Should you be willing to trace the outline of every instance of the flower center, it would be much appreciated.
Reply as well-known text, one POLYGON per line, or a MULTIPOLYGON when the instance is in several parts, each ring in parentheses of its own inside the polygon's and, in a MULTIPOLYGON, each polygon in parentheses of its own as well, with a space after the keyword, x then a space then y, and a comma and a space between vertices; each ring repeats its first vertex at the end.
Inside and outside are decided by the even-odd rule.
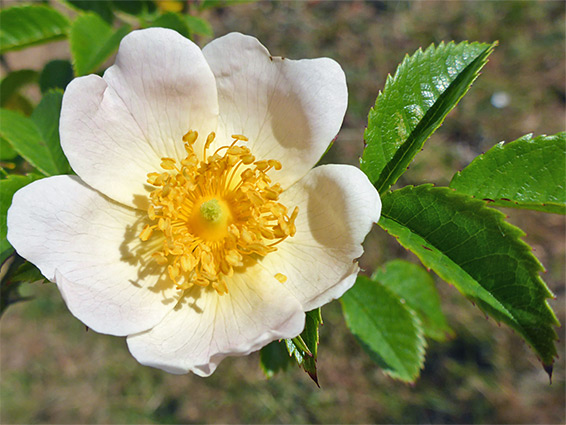
MULTIPOLYGON (((179 164, 173 158, 162 158, 163 173, 148 173, 148 183, 155 187, 149 197, 148 217, 151 224, 146 225, 139 236, 142 241, 148 241, 155 231, 160 237, 156 249, 152 256, 158 263, 167 267, 169 277, 181 289, 186 289, 194 285, 205 286, 211 285, 220 295, 228 291, 224 278, 233 275, 235 269, 241 268, 277 249, 276 245, 288 237, 295 234, 295 222, 298 212, 298 206, 289 214, 286 206, 278 202, 282 189, 278 183, 273 184, 267 173, 272 169, 281 170, 281 164, 275 160, 256 160, 247 147, 237 145, 238 142, 247 142, 247 137, 233 134, 233 142, 216 150, 211 156, 206 155, 216 135, 212 132, 207 138, 202 155, 203 160, 198 159, 193 147, 198 137, 196 131, 189 131, 183 138, 187 155, 179 164)), ((274 277, 283 283, 287 278, 278 272, 274 277)))

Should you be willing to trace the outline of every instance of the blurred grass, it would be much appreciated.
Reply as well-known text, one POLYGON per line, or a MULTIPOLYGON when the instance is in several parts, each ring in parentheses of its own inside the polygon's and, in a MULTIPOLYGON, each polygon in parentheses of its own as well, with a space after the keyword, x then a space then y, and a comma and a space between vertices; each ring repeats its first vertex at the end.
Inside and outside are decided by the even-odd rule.
MULTIPOLYGON (((87 331, 67 310, 53 284, 25 286, 25 295, 34 295, 37 299, 10 307, 0 323, 1 352, 0 423, 452 423, 564 423, 565 378, 564 345, 561 341, 552 386, 534 355, 518 336, 488 320, 450 286, 438 281, 444 309, 457 336, 445 343, 429 343, 425 368, 420 379, 412 387, 390 380, 371 362, 345 328, 338 302, 325 307, 318 365, 322 390, 318 390, 305 374, 296 368, 267 382, 260 372, 257 353, 248 357, 226 359, 211 378, 203 379, 192 375, 175 376, 141 366, 129 354, 124 340, 87 331)), ((478 81, 417 158, 399 184, 448 183, 452 174, 500 140, 511 141, 528 132, 551 134, 565 129, 565 4, 561 2, 367 2, 300 2, 276 1, 240 5, 208 12, 217 36, 234 30, 257 36, 274 54, 292 58, 330 56, 345 68, 350 92, 349 109, 342 132, 324 161, 356 164, 363 147, 363 130, 368 112, 388 73, 393 73, 405 54, 444 40, 472 40, 501 42, 478 81), (495 92, 504 92, 512 99, 509 107, 495 108, 490 101, 495 92)), ((563 324, 565 320, 565 225, 563 217, 505 209, 512 222, 527 231, 527 240, 548 270, 545 279, 558 298, 550 303, 563 324)), ((417 261, 377 227, 368 237, 362 266, 368 269, 396 257, 417 261)), ((13 65, 23 58, 21 52, 6 58, 13 65)))

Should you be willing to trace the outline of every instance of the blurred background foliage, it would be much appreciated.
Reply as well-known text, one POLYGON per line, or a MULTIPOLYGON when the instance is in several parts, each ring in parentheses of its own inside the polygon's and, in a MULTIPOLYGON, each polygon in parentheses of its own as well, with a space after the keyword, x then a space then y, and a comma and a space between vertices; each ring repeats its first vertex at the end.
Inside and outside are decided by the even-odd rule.
MULTIPOLYGON (((53 284, 25 284, 21 294, 35 299, 10 306, 0 322, 1 353, 0 416, 1 423, 242 423, 565 423, 565 373, 563 327, 552 384, 524 342, 509 330, 499 328, 450 287, 437 279, 443 307, 455 335, 446 343, 430 342, 423 374, 413 386, 394 381, 382 373, 346 329, 338 302, 324 307, 318 363, 320 390, 296 367, 267 381, 258 366, 258 355, 226 359, 211 378, 203 379, 192 375, 174 376, 138 364, 128 353, 123 339, 87 332, 82 324, 70 315, 53 284)), ((323 161, 358 164, 368 112, 389 73, 393 73, 405 54, 444 40, 500 41, 477 83, 431 139, 398 185, 429 183, 447 185, 451 175, 501 140, 511 141, 527 133, 550 134, 565 130, 565 3, 558 1, 410 2, 388 1, 304 1, 236 2, 210 0, 182 2, 122 1, 102 2, 80 1, 49 3, 73 20, 81 9, 91 9, 108 28, 172 25, 202 46, 212 38, 233 31, 255 35, 275 54, 295 59, 328 56, 338 61, 346 72, 350 95, 348 112, 340 136, 323 161)), ((565 225, 563 216, 505 209, 510 221, 527 231, 526 239, 547 269, 545 280, 558 298, 551 303, 560 321, 565 324, 565 225)), ((29 69, 37 71, 22 96, 11 96, 12 107, 26 112, 48 88, 64 86, 78 70, 69 64, 70 52, 67 40, 2 55, 2 79, 10 70, 29 69), (48 74, 59 76, 58 82, 45 78, 48 74), (46 64, 57 72, 42 72, 46 64)), ((367 238, 361 265, 369 271, 394 257, 419 262, 378 227, 367 238)), ((20 2, 2 1, 3 8, 20 2)), ((113 60, 97 66, 101 71, 113 60)))

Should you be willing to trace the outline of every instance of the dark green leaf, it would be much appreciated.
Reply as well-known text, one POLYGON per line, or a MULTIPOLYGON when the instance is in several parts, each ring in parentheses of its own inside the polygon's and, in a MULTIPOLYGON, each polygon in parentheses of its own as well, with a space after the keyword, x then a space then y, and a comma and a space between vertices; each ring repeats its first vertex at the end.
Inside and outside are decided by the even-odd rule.
POLYGON ((17 152, 33 166, 46 175, 52 175, 63 174, 71 172, 68 162, 61 149, 59 140, 58 127, 62 96, 61 92, 54 91, 46 94, 29 119, 20 114, 4 109, 0 109, 0 121, 2 125, 0 129, 0 136, 6 139, 17 152))
POLYGON ((159 27, 172 29, 176 31, 185 37, 190 38, 190 31, 185 20, 179 14, 172 12, 166 12, 158 17, 158 18, 151 23, 150 27, 159 27))
POLYGON ((209 22, 202 18, 194 16, 189 15, 185 15, 184 18, 190 32, 191 37, 193 34, 200 35, 212 37, 214 34, 212 27, 209 22))
POLYGON ((379 225, 398 239, 399 243, 416 254, 426 267, 433 269, 442 279, 454 285, 480 308, 498 321, 506 323, 522 335, 540 357, 544 365, 550 367, 556 354, 555 342, 557 338, 553 325, 559 324, 546 299, 553 296, 538 274, 544 270, 528 245, 520 239, 525 234, 519 229, 505 222, 501 212, 485 206, 485 202, 468 197, 447 188, 436 188, 429 185, 407 187, 390 193, 383 197, 383 207, 379 225))
POLYGON ((64 90, 68 84, 74 77, 72 65, 68 60, 54 60, 47 63, 41 72, 39 79, 40 88, 42 93, 44 93, 52 89, 59 89, 64 90))
POLYGON ((287 349, 285 343, 278 341, 274 341, 260 350, 260 365, 267 378, 273 377, 277 372, 284 371, 293 363, 292 359, 289 354, 287 349))
POLYGON ((418 317, 414 312, 401 302, 398 296, 377 281, 373 281, 364 276, 359 276, 354 286, 342 296, 341 301, 346 322, 349 328, 358 339, 362 346, 387 374, 394 378, 407 382, 413 382, 418 376, 424 362, 424 352, 426 344, 418 317))
POLYGON ((120 41, 131 29, 127 26, 123 26, 116 31, 101 18, 97 15, 93 13, 86 13, 75 20, 72 25, 69 37, 75 75, 80 76, 95 72, 118 48, 120 41))
POLYGON ((490 206, 510 207, 530 209, 552 213, 566 214, 566 132, 550 136, 541 136, 534 138, 529 134, 513 142, 505 144, 501 142, 484 154, 479 156, 463 170, 455 175, 449 185, 458 191, 481 199, 488 200, 490 206))
POLYGON ((413 56, 405 58, 398 68, 394 77, 388 76, 384 91, 379 94, 374 107, 370 110, 365 137, 367 145, 361 161, 361 167, 381 194, 385 193, 406 170, 413 158, 422 148, 425 142, 442 123, 447 114, 452 110, 468 90, 479 74, 496 44, 470 43, 464 42, 456 45, 452 42, 446 45, 442 43, 437 47, 431 46, 423 52, 419 49, 413 56))
POLYGON ((4 53, 8 51, 22 49, 34 45, 59 39, 64 38, 69 27, 69 20, 63 15, 49 6, 41 5, 20 5, 0 10, 0 21, 2 24, 0 27, 0 53, 4 53))
POLYGON ((38 73, 33 70, 25 69, 12 72, 0 81, 0 106, 5 107, 15 94, 17 94, 21 87, 35 82, 38 77, 38 73))
POLYGON ((113 23, 114 16, 112 8, 112 2, 107 0, 65 0, 69 3, 76 8, 85 11, 90 11, 96 13, 109 24, 113 23))
POLYGON ((423 328, 425 336, 440 341, 445 340, 446 336, 452 333, 441 310, 440 301, 433 279, 423 268, 415 264, 400 260, 394 260, 387 263, 373 274, 372 280, 377 281, 383 285, 395 294, 411 309, 416 313, 419 318, 423 328))
POLYGON ((111 0, 112 4, 114 8, 131 15, 137 16, 155 12, 157 9, 154 1, 148 0, 138 0, 134 1, 128 0, 111 0))

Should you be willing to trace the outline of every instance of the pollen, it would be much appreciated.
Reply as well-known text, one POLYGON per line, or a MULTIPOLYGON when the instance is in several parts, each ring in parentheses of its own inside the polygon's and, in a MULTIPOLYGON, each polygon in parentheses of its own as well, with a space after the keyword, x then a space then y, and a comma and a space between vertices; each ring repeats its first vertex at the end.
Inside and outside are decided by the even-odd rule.
MULTIPOLYGON (((189 131, 183 137, 187 156, 179 162, 172 158, 161 158, 162 172, 149 172, 147 182, 155 188, 149 195, 150 205, 147 212, 148 222, 138 236, 143 241, 156 240, 149 245, 156 248, 152 255, 153 260, 166 268, 169 278, 181 289, 187 289, 195 285, 205 287, 210 286, 220 294, 227 293, 226 278, 231 276, 276 250, 278 244, 296 233, 295 221, 298 213, 298 206, 291 211, 278 201, 283 189, 279 184, 272 181, 270 170, 277 171, 283 167, 277 160, 257 160, 245 143, 249 140, 243 135, 232 135, 233 142, 208 153, 217 135, 210 133, 204 142, 200 158, 194 148, 199 134, 195 131, 189 131)), ((274 277, 283 284, 287 278, 278 272, 274 277)))

